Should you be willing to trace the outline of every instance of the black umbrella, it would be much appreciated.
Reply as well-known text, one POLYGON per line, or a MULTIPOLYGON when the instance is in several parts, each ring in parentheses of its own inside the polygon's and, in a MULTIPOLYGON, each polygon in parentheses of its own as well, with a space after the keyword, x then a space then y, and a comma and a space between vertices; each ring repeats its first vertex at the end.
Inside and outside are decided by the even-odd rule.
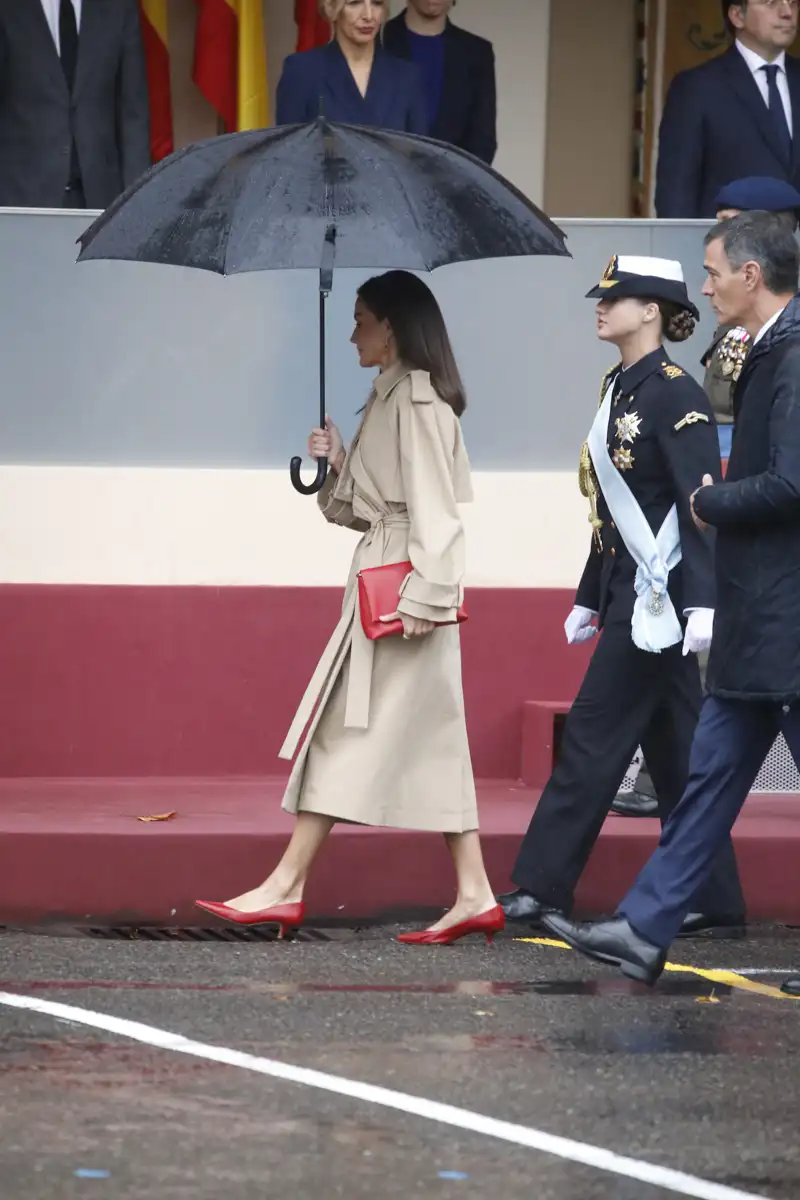
MULTIPOLYGON (((228 275, 259 270, 312 268, 320 271, 320 425, 325 423, 325 303, 332 287, 334 266, 429 271, 450 263, 511 256, 568 255, 563 232, 515 187, 476 158, 449 145, 418 136, 330 123, 321 118, 311 124, 258 130, 217 137, 180 150, 151 169, 112 204, 79 239, 82 247, 78 260, 119 259, 194 267, 228 275)), ((306 495, 320 490, 327 473, 327 460, 320 459, 314 484, 302 484, 300 457, 291 461, 292 485, 306 495)))

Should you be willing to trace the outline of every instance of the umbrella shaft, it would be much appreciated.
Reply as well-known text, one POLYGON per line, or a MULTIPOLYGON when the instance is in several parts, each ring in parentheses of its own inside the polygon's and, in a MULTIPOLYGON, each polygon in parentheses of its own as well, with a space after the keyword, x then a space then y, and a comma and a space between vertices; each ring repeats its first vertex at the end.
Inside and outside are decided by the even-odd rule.
POLYGON ((319 296, 319 359, 320 381, 319 389, 320 409, 320 428, 325 429, 327 408, 326 397, 326 310, 327 292, 320 289, 319 296))

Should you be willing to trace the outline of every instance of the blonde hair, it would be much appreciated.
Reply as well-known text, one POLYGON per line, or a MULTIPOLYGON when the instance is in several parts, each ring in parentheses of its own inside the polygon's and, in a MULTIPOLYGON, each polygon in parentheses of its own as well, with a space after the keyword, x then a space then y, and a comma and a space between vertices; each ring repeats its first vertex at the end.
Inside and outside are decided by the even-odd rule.
MULTIPOLYGON (((319 11, 322 17, 334 25, 340 16, 346 4, 346 0, 318 0, 318 5, 319 11)), ((388 4, 386 8, 388 11, 388 4)))

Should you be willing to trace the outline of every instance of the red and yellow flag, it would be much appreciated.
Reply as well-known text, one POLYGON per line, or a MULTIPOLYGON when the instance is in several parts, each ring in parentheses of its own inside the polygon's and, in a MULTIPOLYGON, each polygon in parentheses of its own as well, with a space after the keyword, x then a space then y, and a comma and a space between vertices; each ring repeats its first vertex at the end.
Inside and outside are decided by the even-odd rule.
POLYGON ((169 0, 139 0, 143 38, 145 51, 150 103, 151 131, 151 151, 153 162, 158 162, 173 152, 174 145, 171 96, 167 6, 169 0))
POLYGON ((301 52, 329 43, 331 36, 331 28, 329 22, 320 15, 318 0, 295 0, 295 20, 298 30, 296 50, 301 52))
POLYGON ((265 127, 269 122, 264 21, 262 0, 197 0, 197 18, 193 78, 195 83, 221 117, 227 133, 265 127))

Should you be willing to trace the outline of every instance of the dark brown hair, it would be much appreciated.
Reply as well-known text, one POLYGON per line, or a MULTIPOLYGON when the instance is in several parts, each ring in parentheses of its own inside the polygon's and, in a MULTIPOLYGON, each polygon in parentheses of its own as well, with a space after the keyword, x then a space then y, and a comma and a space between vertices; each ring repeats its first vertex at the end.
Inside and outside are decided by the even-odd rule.
POLYGON ((404 270, 393 270, 367 280, 358 290, 357 296, 379 321, 387 320, 395 339, 399 358, 411 368, 429 373, 433 387, 442 400, 448 403, 459 418, 466 409, 466 396, 442 313, 437 301, 428 286, 416 276, 404 270))
POLYGON ((664 338, 671 342, 681 342, 689 338, 694 331, 696 324, 695 319, 690 312, 673 303, 661 300, 657 302, 662 319, 662 329, 664 338))

